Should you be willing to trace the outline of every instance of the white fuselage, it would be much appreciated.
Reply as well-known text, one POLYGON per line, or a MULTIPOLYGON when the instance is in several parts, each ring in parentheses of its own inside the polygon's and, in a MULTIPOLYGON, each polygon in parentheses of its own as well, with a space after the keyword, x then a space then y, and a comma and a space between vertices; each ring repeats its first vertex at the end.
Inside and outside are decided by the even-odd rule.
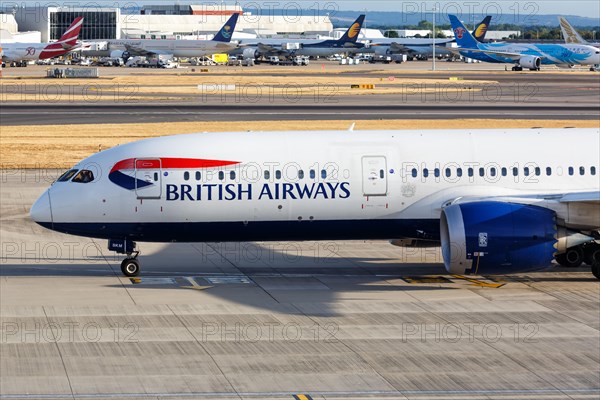
MULTIPOLYGON (((63 232, 102 238, 128 238, 141 241, 198 241, 315 239, 366 239, 406 237, 439 240, 439 221, 442 208, 447 202, 463 198, 539 196, 540 202, 552 194, 599 191, 600 133, 597 129, 515 130, 445 131, 267 132, 189 134, 149 139, 116 147, 96 154, 80 162, 73 168, 93 171, 94 179, 91 183, 55 182, 31 209, 36 220, 63 232)), ((579 227, 583 221, 570 221, 579 227)))
MULTIPOLYGON (((40 59, 40 55, 48 45, 47 43, 11 43, 7 44, 2 44, 3 54, 3 58, 7 61, 36 61, 40 59)), ((63 54, 58 54, 55 56, 59 56, 63 54)))
POLYGON ((221 53, 227 53, 236 48, 237 44, 207 40, 172 40, 168 39, 164 40, 152 39, 121 39, 117 40, 108 40, 108 49, 104 51, 98 51, 88 52, 88 54, 99 56, 109 56, 114 51, 127 51, 127 46, 142 49, 148 52, 159 54, 168 54, 177 57, 198 57, 221 53))

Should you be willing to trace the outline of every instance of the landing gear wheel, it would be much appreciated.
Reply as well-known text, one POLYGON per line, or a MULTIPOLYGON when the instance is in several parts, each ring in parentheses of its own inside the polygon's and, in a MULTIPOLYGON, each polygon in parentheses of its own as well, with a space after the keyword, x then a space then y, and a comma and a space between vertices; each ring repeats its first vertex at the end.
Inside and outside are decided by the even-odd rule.
POLYGON ((127 258, 122 261, 121 266, 121 270, 124 275, 128 277, 134 277, 139 275, 140 271, 140 264, 138 260, 133 258, 127 258))
POLYGON ((600 264, 600 245, 594 243, 589 245, 584 246, 584 262, 588 265, 592 266, 596 264, 600 264))
POLYGON ((596 263, 591 266, 591 271, 594 276, 599 280, 600 280, 600 263, 596 263))
POLYGON ((584 257, 583 250, 579 247, 575 247, 568 249, 564 254, 560 254, 555 257, 557 262, 561 265, 565 267, 572 268, 576 268, 580 266, 584 261, 584 257))

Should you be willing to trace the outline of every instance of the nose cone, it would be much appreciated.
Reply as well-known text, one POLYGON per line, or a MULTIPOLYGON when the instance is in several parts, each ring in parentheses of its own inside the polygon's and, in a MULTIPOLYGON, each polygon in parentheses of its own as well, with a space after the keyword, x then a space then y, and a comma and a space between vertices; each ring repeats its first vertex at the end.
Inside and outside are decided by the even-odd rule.
POLYGON ((46 190, 37 200, 32 206, 30 212, 30 216, 32 220, 39 224, 43 226, 49 226, 52 222, 52 216, 50 198, 48 190, 46 190))

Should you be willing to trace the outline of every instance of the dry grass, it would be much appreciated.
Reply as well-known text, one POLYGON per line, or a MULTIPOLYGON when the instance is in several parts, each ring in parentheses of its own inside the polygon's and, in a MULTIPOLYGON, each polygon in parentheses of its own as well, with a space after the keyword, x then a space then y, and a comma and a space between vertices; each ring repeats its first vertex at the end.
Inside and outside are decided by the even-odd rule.
MULTIPOLYGON (((250 130, 263 131, 286 130, 341 130, 349 128, 350 122, 346 121, 239 121, 237 122, 194 122, 131 124, 23 126, 2 126, 0 132, 0 168, 67 168, 97 151, 144 138, 196 132, 243 131, 250 130)), ((599 121, 554 120, 550 121, 526 120, 502 120, 470 119, 472 120, 406 120, 356 121, 356 130, 375 129, 463 129, 492 128, 501 125, 505 129, 540 127, 552 128, 570 126, 576 127, 599 128, 599 121)))

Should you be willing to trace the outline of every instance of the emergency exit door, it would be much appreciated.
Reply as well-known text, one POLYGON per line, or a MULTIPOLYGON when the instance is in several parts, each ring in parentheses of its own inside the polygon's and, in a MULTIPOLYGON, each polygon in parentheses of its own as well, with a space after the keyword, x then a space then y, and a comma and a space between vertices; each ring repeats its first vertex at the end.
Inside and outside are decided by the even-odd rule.
POLYGON ((387 175, 386 158, 383 156, 366 156, 362 158, 363 192, 364 196, 383 196, 387 195, 387 175))
POLYGON ((161 178, 162 172, 161 159, 156 158, 135 159, 135 182, 136 184, 135 189, 138 199, 159 199, 161 196, 162 185, 161 184, 161 178))

